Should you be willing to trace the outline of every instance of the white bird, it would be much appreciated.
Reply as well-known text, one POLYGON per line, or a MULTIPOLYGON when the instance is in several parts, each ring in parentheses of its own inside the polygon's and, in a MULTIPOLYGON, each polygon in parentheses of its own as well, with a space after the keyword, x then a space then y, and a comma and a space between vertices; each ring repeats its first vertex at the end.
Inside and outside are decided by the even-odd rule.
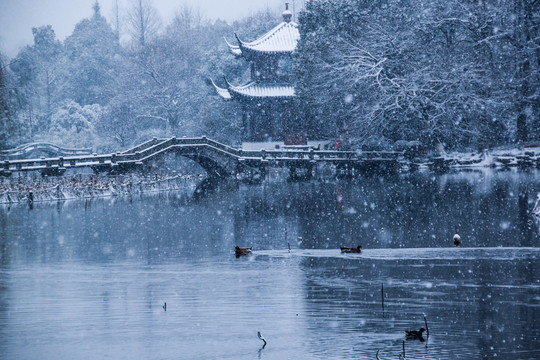
POLYGON ((458 231, 456 227, 456 232, 453 238, 454 242, 455 247, 456 246, 460 246, 461 244, 461 238, 459 234, 458 235, 458 231))

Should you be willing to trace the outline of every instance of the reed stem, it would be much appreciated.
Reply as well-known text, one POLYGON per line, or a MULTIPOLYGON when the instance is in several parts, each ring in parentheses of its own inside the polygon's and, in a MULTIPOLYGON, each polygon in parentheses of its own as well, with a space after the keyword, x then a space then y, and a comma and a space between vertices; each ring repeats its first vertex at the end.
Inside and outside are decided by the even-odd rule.
POLYGON ((381 284, 381 297, 382 309, 384 313, 384 284, 381 284))

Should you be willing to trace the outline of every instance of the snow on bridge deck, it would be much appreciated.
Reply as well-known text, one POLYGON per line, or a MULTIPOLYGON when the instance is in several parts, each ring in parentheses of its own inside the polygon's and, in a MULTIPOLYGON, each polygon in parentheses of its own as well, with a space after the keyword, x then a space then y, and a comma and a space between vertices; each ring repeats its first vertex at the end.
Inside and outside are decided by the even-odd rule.
POLYGON ((61 175, 69 168, 90 168, 97 172, 123 172, 138 168, 168 153, 172 153, 192 159, 201 165, 211 176, 224 177, 234 177, 245 170, 256 169, 264 171, 268 167, 288 167, 292 170, 299 168, 310 169, 318 163, 328 163, 336 166, 339 172, 349 175, 373 170, 394 171, 403 166, 414 168, 420 166, 428 166, 435 170, 447 170, 451 168, 464 168, 476 166, 504 167, 513 166, 535 166, 540 168, 540 152, 529 149, 513 156, 510 160, 503 154, 478 156, 470 159, 457 156, 438 156, 422 159, 408 159, 403 152, 393 151, 339 151, 297 148, 249 150, 234 148, 204 137, 197 138, 177 138, 159 139, 155 138, 122 152, 107 154, 95 154, 29 159, 12 160, 8 158, 0 159, 0 176, 10 176, 13 172, 40 171, 47 175, 61 175))
POLYGON ((382 162, 396 162, 399 152, 352 152, 342 151, 289 149, 285 150, 244 150, 231 147, 203 137, 199 138, 178 138, 174 137, 167 139, 153 139, 120 153, 52 157, 35 159, 3 160, 0 166, 0 175, 9 176, 12 172, 31 171, 41 171, 49 175, 60 175, 70 168, 80 168, 91 167, 95 172, 120 170, 125 171, 142 165, 164 154, 172 152, 190 158, 199 163, 208 171, 213 166, 221 169, 221 177, 225 174, 233 176, 244 166, 258 168, 272 166, 289 166, 308 167, 318 162, 323 162, 353 166, 369 161, 382 162))

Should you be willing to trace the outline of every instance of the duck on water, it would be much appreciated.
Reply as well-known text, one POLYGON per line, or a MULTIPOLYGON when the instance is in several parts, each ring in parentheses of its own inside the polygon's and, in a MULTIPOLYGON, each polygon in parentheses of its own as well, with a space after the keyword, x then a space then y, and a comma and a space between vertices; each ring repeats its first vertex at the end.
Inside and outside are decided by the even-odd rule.
POLYGON ((362 245, 361 247, 360 245, 355 248, 353 247, 341 247, 341 253, 361 253, 362 249, 362 245))
POLYGON ((246 248, 248 247, 242 248, 236 245, 235 249, 235 253, 236 257, 245 256, 250 255, 252 251, 252 247, 246 248))
POLYGON ((408 340, 417 340, 424 341, 423 334, 426 330, 423 328, 419 328, 421 329, 417 331, 415 330, 410 330, 412 331, 405 330, 406 338, 408 340))

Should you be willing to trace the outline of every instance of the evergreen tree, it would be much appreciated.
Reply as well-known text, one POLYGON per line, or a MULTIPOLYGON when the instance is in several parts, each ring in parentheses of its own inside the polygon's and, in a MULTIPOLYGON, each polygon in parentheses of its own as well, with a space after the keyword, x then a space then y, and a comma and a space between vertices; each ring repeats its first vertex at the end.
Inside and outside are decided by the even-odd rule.
POLYGON ((93 7, 94 13, 92 17, 81 21, 76 25, 74 31, 65 41, 65 57, 64 62, 66 85, 64 89, 64 98, 73 100, 82 105, 91 104, 106 105, 116 92, 115 86, 119 72, 119 61, 120 47, 116 35, 100 12, 97 1, 93 7))
POLYGON ((9 82, 8 75, 8 70, 4 63, 4 57, 0 52, 0 150, 9 147, 11 141, 15 134, 16 126, 15 113, 13 103, 12 103, 15 98, 15 93, 9 82))
POLYGON ((14 74, 14 79, 18 92, 20 110, 28 129, 30 138, 37 132, 47 130, 51 114, 55 105, 59 100, 61 87, 59 79, 62 71, 59 62, 62 51, 61 43, 57 39, 51 25, 32 28, 35 43, 22 49, 11 63, 10 67, 14 74))

